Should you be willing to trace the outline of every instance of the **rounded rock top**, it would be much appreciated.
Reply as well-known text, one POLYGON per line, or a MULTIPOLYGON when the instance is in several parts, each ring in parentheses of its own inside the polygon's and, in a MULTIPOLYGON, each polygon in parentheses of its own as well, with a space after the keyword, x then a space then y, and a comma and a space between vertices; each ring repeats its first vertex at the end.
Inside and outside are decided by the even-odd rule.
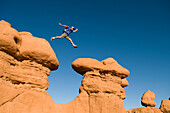
POLYGON ((155 96, 154 92, 153 92, 149 90, 148 90, 143 94, 141 102, 142 105, 147 107, 147 106, 151 107, 155 107, 156 105, 155 100, 154 102, 155 96))
POLYGON ((89 58, 79 58, 75 60, 72 64, 73 69, 78 73, 82 75, 86 73, 88 71, 90 71, 99 70, 100 72, 111 73, 122 78, 126 78, 129 74, 130 72, 126 69, 124 68, 120 65, 112 58, 109 58, 102 61, 101 62, 95 59, 89 58))
POLYGON ((43 65, 43 66, 47 67, 52 70, 56 70, 58 67, 59 63, 55 53, 51 47, 48 41, 42 38, 38 38, 33 36, 31 33, 27 32, 19 32, 10 26, 12 25, 3 20, 1 20, 0 23, 0 51, 3 51, 9 54, 14 57, 18 60, 29 60, 34 61, 38 63, 43 65))

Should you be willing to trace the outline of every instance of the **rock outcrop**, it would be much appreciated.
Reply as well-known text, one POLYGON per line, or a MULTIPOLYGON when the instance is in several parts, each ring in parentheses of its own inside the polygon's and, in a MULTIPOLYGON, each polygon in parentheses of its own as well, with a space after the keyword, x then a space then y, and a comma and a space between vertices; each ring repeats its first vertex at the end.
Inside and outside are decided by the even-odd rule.
POLYGON ((126 113, 164 113, 162 112, 161 111, 161 110, 157 108, 152 108, 156 106, 156 103, 154 102, 155 96, 155 94, 149 90, 147 90, 143 95, 141 99, 142 99, 141 102, 142 105, 146 107, 138 108, 131 109, 126 111, 126 113))
POLYGON ((156 105, 155 101, 154 103, 155 95, 155 94, 149 90, 147 90, 143 95, 142 97, 141 104, 146 107, 155 107, 156 105))
POLYGON ((165 99, 164 100, 163 99, 161 103, 160 110, 164 113, 170 113, 170 100, 165 99))
POLYGON ((142 102, 140 103, 144 106, 147 106, 145 107, 139 108, 129 109, 131 110, 126 110, 126 113, 170 113, 170 100, 165 99, 163 100, 162 101, 160 107, 161 108, 151 108, 157 104, 154 102, 155 94, 149 90, 145 92, 142 97, 142 102), (143 100, 144 99, 146 100, 143 100))
POLYGON ((147 107, 133 109, 129 110, 125 110, 123 105, 123 101, 126 97, 124 87, 128 86, 129 84, 126 78, 129 74, 129 71, 120 65, 112 58, 108 58, 102 61, 101 62, 95 59, 87 58, 80 58, 75 60, 72 64, 73 69, 78 73, 82 75, 83 77, 82 83, 79 89, 80 93, 72 102, 65 104, 57 104, 53 101, 51 97, 46 91, 49 85, 48 78, 52 70, 57 70, 59 63, 55 54, 49 43, 45 39, 34 37, 31 33, 27 32, 19 32, 11 27, 9 23, 4 21, 0 21, 0 87, 0 113, 170 113, 170 100, 163 100, 161 104, 160 109, 156 108, 152 108, 157 104, 154 102, 155 94, 149 90, 145 92, 142 98, 142 105, 147 107))
POLYGON ((32 61, 28 60, 19 61, 17 60, 13 57, 6 53, 2 51, 0 51, 0 69, 1 73, 0 78, 1 79, 5 81, 11 82, 12 84, 21 85, 21 84, 25 86, 26 85, 33 88, 48 89, 48 85, 49 85, 48 81, 48 77, 46 76, 50 75, 50 69, 46 67, 42 66, 42 65, 32 61))
POLYGON ((0 77, 0 113, 52 113, 57 112, 53 109, 47 108, 51 107, 55 108, 54 105, 57 104, 53 102, 51 97, 47 94, 45 90, 48 89, 49 82, 48 81, 48 76, 51 70, 56 70, 59 64, 56 56, 53 50, 50 45, 45 39, 33 37, 31 33, 25 32, 19 32, 12 28, 10 24, 4 21, 0 21, 0 77), (42 106, 48 106, 45 108, 42 106))
POLYGON ((161 110, 157 108, 147 107, 143 107, 141 108, 131 109, 126 111, 126 113, 164 113, 162 112, 161 111, 161 110))
POLYGON ((84 76, 80 88, 80 94, 72 102, 65 104, 57 104, 52 100, 51 96, 46 93, 46 89, 48 89, 49 82, 48 81, 48 76, 51 70, 56 70, 59 64, 55 54, 49 43, 45 39, 34 37, 31 33, 27 32, 19 32, 12 28, 10 24, 4 21, 0 21, 0 80, 0 113, 124 113, 123 101, 126 97, 124 88, 129 84, 125 78, 129 75, 129 71, 121 66, 113 59, 109 58, 100 62, 94 59, 86 58, 80 58, 74 61, 72 64, 73 69, 77 72, 84 76))
POLYGON ((88 96, 89 110, 90 113, 124 113, 125 111, 124 107, 123 106, 123 102, 122 100, 126 98, 125 93, 125 91, 122 86, 126 87, 128 83, 125 79, 129 74, 129 71, 118 64, 113 58, 109 58, 100 62, 94 59, 86 58, 80 58, 76 60, 72 63, 72 65, 73 69, 77 72, 83 75, 83 79, 82 84, 80 88, 80 94, 85 91, 88 96), (121 80, 126 81, 126 85, 123 84, 125 83, 121 80))
POLYGON ((16 30, 12 28, 10 24, 2 20, 1 22, 0 20, 0 51, 2 51, 14 57, 15 59, 20 61, 27 60, 33 61, 47 67, 52 70, 56 70, 57 69, 59 64, 55 54, 49 43, 45 39, 33 37, 31 33, 27 32, 19 32, 16 30))

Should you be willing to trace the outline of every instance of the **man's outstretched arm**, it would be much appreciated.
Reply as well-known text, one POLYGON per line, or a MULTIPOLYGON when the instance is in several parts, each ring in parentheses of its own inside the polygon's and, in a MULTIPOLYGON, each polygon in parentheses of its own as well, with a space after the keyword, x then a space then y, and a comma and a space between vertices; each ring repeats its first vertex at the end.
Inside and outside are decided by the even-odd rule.
POLYGON ((72 32, 74 32, 78 31, 78 29, 77 29, 72 32))
POLYGON ((61 25, 63 24, 59 23, 59 26, 66 27, 68 26, 65 25, 61 25))

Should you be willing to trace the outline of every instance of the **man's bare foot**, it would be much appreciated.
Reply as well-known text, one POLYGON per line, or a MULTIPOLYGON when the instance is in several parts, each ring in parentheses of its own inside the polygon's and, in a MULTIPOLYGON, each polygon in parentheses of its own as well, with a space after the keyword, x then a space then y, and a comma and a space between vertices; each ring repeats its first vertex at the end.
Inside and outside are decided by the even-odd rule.
POLYGON ((74 44, 74 48, 77 48, 79 46, 75 45, 74 44))
POLYGON ((56 38, 54 37, 52 37, 51 40, 52 41, 56 38))

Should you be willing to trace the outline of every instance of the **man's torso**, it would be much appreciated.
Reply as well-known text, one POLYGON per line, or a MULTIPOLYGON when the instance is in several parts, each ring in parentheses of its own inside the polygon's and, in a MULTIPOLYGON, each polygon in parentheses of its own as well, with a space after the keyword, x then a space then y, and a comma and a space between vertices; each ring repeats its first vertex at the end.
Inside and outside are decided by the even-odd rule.
POLYGON ((68 35, 73 32, 69 26, 67 26, 63 31, 63 33, 66 33, 68 35))

